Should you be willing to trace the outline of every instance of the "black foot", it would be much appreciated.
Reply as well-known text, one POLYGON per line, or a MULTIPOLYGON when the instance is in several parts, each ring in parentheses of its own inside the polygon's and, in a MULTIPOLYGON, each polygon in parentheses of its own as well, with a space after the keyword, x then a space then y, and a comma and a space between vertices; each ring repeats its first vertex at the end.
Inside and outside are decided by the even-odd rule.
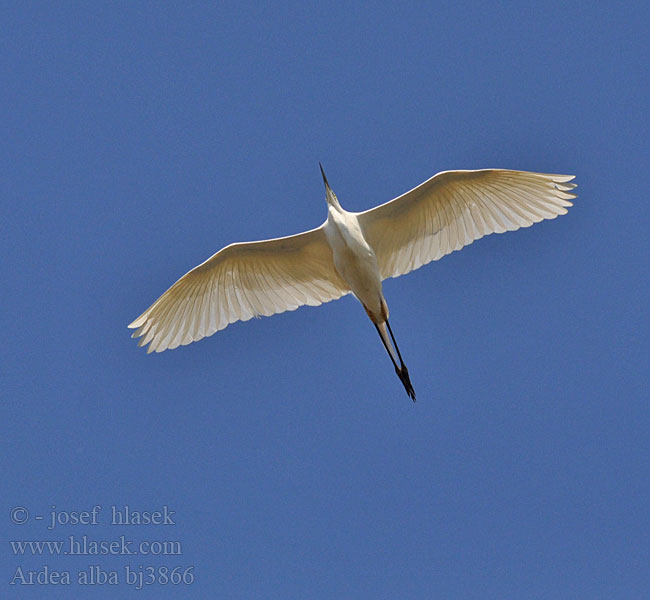
POLYGON ((411 383, 407 367, 403 363, 401 368, 396 367, 395 369, 396 373, 400 379, 409 397, 415 402, 416 400, 416 395, 413 387, 411 383))

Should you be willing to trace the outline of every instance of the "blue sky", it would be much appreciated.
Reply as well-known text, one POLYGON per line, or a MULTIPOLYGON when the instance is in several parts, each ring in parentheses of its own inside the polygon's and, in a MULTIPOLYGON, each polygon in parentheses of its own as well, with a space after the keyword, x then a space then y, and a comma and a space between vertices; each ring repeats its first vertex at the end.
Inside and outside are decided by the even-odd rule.
POLYGON ((181 555, 21 556, 3 542, 2 598, 643 598, 649 587, 648 190, 650 186, 648 35, 650 11, 645 2, 596 6, 592 3, 381 3, 351 7, 342 3, 196 3, 172 6, 144 3, 15 3, 2 9, 2 281, 2 527, 4 540, 88 540, 181 541, 181 555), (227 243, 289 234, 320 225, 326 214, 319 160, 344 207, 358 211, 394 197, 441 170, 494 167, 577 174, 579 197, 567 216, 507 235, 493 235, 384 286, 395 332, 419 397, 415 405, 406 396, 369 320, 353 298, 232 326, 196 344, 150 357, 131 340, 126 326, 182 274, 227 243), (126 568, 192 568, 192 584, 131 586, 124 581, 126 568), (110 509, 126 505, 138 511, 174 510, 174 525, 110 525, 110 509), (71 586, 9 584, 18 569, 42 571, 44 566, 71 575, 71 586), (80 586, 76 574, 94 565, 119 574, 119 584, 80 586), (52 507, 64 519, 99 505, 97 524, 46 526, 52 507))

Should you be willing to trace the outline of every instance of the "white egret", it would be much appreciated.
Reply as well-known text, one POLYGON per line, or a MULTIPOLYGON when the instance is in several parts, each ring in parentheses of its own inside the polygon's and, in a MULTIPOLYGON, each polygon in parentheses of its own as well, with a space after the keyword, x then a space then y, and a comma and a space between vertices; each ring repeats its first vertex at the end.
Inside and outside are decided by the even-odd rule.
POLYGON ((388 320, 389 312, 382 290, 382 280, 403 275, 489 234, 514 230, 565 213, 571 202, 574 176, 494 169, 441 172, 394 200, 360 213, 343 210, 321 167, 326 193, 328 217, 320 227, 295 235, 261 241, 230 244, 184 275, 128 327, 136 329, 132 337, 140 337, 139 346, 149 344, 148 352, 172 349, 209 336, 236 321, 293 310, 302 305, 319 305, 352 292, 361 303, 377 330, 397 373, 409 396, 415 401, 415 392, 388 320))

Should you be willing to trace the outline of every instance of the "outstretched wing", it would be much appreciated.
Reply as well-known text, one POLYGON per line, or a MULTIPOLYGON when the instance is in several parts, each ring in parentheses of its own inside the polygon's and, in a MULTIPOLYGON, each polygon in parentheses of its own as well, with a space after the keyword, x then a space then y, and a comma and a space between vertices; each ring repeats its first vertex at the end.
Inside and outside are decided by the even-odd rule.
POLYGON ((359 222, 365 237, 376 253, 382 278, 397 277, 463 247, 488 234, 509 231, 566 213, 575 195, 569 192, 577 186, 570 182, 575 176, 492 169, 485 170, 441 172, 410 191, 389 202, 359 214, 359 222))
POLYGON ((322 227, 292 236, 262 241, 230 244, 183 276, 140 316, 130 324, 129 328, 137 328, 132 337, 142 337, 138 345, 150 344, 147 352, 159 352, 202 339, 238 320, 245 321, 260 315, 266 316, 295 309, 302 305, 316 305, 339 298, 350 291, 335 269, 331 250, 322 227))

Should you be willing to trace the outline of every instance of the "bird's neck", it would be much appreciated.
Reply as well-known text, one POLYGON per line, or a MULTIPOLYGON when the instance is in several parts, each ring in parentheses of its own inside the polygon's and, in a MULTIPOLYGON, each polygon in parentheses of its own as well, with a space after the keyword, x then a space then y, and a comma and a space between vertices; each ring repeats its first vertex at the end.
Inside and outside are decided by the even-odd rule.
POLYGON ((340 204, 336 195, 332 192, 328 192, 327 194, 327 198, 326 199, 329 207, 332 207, 339 211, 343 210, 343 209, 340 204))

